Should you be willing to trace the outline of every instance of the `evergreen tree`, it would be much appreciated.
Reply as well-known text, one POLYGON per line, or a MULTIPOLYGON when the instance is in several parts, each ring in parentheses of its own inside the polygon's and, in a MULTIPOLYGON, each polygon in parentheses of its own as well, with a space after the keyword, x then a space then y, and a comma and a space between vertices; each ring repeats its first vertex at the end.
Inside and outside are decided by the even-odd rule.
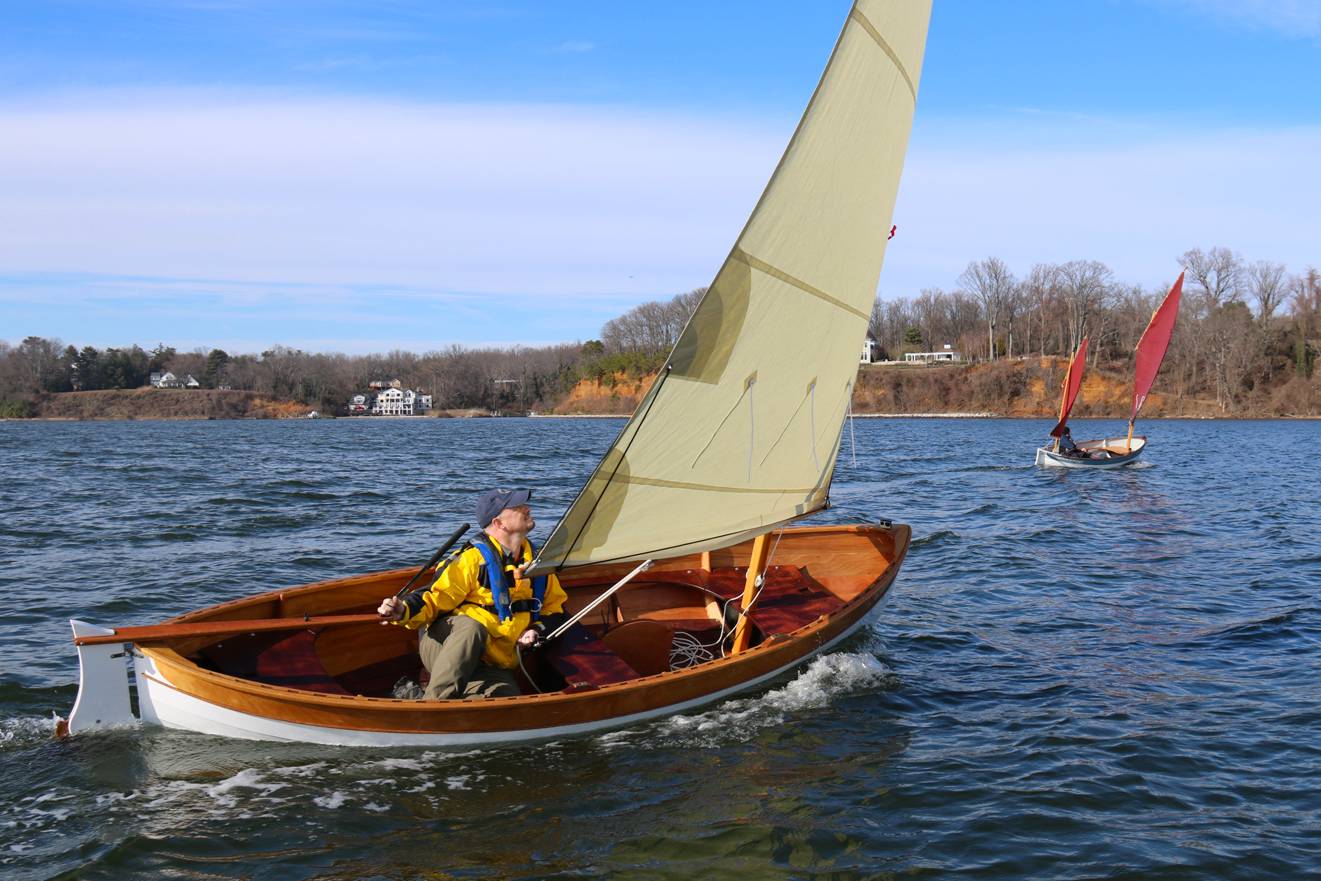
POLYGON ((203 373, 202 384, 209 388, 215 388, 222 383, 225 369, 230 359, 229 355, 223 350, 217 348, 212 350, 208 355, 205 368, 203 373))

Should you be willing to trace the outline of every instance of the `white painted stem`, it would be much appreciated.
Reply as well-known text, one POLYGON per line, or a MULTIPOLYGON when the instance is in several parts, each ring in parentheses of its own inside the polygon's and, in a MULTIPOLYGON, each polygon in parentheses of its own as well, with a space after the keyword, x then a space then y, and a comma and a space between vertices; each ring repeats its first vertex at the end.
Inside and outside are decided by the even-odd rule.
POLYGON ((602 602, 611 596, 636 576, 651 567, 653 560, 646 560, 626 575, 619 581, 568 620, 547 637, 548 642, 560 636, 602 602))

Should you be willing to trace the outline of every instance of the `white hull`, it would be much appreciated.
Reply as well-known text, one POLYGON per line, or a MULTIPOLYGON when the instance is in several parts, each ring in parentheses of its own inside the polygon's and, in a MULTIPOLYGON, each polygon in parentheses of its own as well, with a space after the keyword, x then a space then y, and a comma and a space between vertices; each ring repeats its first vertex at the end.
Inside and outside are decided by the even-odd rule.
POLYGON ((1035 460, 1036 466, 1068 468, 1090 470, 1109 470, 1123 467, 1137 460, 1145 448, 1146 439, 1141 437, 1133 437, 1131 452, 1126 452, 1128 440, 1122 437, 1085 442, 1078 444, 1079 449, 1086 451, 1102 451, 1107 454, 1107 458, 1082 458, 1066 456, 1053 451, 1053 445, 1048 445, 1037 449, 1035 460))
POLYGON ((212 704, 173 688, 148 657, 134 654, 137 689, 142 723, 239 739, 310 743, 337 746, 461 748, 557 738, 609 730, 695 709, 761 685, 826 651, 853 634, 875 615, 876 611, 889 600, 888 590, 874 609, 834 639, 797 661, 731 688, 646 712, 607 719, 595 723, 511 731, 455 733, 401 733, 324 727, 287 722, 244 713, 212 704))

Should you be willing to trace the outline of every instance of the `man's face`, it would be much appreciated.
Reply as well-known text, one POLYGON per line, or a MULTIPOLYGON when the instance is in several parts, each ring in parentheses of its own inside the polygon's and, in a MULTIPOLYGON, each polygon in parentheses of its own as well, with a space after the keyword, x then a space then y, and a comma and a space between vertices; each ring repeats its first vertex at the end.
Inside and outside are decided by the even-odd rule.
POLYGON ((530 506, 525 504, 511 508, 506 508, 495 518, 506 531, 513 533, 529 534, 536 525, 531 513, 530 506))

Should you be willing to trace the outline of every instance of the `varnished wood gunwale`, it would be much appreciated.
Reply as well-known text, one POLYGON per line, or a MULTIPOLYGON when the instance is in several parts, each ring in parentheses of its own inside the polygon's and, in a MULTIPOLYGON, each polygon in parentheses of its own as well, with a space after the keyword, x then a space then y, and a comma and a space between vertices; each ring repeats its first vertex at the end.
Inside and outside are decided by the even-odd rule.
MULTIPOLYGON (((260 683, 200 668, 174 648, 155 646, 141 649, 167 681, 161 684, 213 704, 259 717, 300 724, 376 732, 409 733, 505 732, 598 723, 701 699, 770 674, 806 658, 857 623, 889 590, 906 554, 911 534, 907 525, 888 528, 865 526, 809 527, 785 530, 776 562, 801 566, 829 590, 834 580, 843 594, 852 594, 833 615, 824 616, 788 635, 774 635, 743 653, 679 671, 672 671, 593 689, 472 701, 424 702, 386 698, 325 694, 260 683), (851 562, 872 559, 871 573, 846 572, 851 562), (868 581, 858 590, 853 582, 860 577, 868 581)), ((245 609, 274 601, 294 610, 309 605, 314 594, 347 590, 347 600, 356 605, 384 587, 403 584, 412 570, 395 570, 271 593, 218 605, 171 620, 206 620, 213 616, 242 617, 245 609)), ((565 573, 566 585, 610 581, 610 566, 596 572, 565 573)), ((716 552, 715 566, 747 564, 752 541, 747 548, 716 552)), ((700 555, 666 562, 663 570, 648 575, 656 579, 666 571, 680 573, 700 565, 700 555)))
POLYGON ((290 618, 239 619, 117 628, 114 634, 75 638, 75 646, 100 645, 130 642, 140 645, 175 641, 189 638, 225 636, 244 633, 273 632, 306 628, 321 628, 379 622, 379 618, 372 614, 361 614, 290 618))

